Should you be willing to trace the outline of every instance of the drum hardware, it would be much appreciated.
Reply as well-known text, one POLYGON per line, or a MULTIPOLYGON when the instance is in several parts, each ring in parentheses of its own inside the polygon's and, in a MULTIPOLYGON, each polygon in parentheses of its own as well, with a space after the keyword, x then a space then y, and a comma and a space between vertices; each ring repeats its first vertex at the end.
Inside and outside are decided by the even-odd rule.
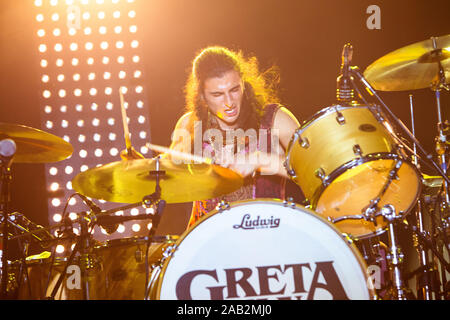
POLYGON ((222 200, 217 204, 216 209, 217 210, 220 212, 222 212, 229 209, 230 208, 230 204, 229 202, 225 200, 222 200))
POLYGON ((168 254, 159 275, 151 278, 156 282, 151 285, 150 299, 287 299, 372 299, 375 292, 368 286, 369 280, 365 264, 353 244, 332 225, 311 211, 299 206, 286 205, 287 201, 268 199, 257 199, 231 203, 226 215, 214 210, 185 232, 176 243, 176 254, 168 254), (320 271, 322 261, 334 261, 330 265, 320 271), (276 275, 277 282, 267 282, 267 276, 276 275), (244 272, 245 286, 238 283, 244 272), (297 241, 291 243, 289 234, 295 235, 297 241), (325 278, 325 282, 317 277, 320 272, 325 278), (249 223, 241 223, 245 218, 249 223), (309 245, 297 245, 305 242, 309 245))
POLYGON ((390 293, 394 299, 399 300, 406 300, 410 298, 411 294, 409 290, 405 285, 403 276, 402 275, 401 267, 404 258, 404 254, 401 249, 398 242, 396 229, 395 228, 398 223, 398 221, 404 218, 400 215, 398 215, 395 209, 392 205, 385 205, 381 210, 384 219, 388 220, 388 231, 389 247, 389 251, 386 256, 386 258, 389 264, 389 268, 391 275, 392 284, 393 286, 390 293))
POLYGON ((143 201, 147 206, 156 205, 156 211, 153 217, 152 222, 152 227, 149 231, 148 236, 146 247, 145 263, 146 267, 146 279, 144 289, 144 297, 147 298, 149 289, 148 285, 149 281, 149 276, 148 255, 150 244, 151 244, 165 207, 166 201, 161 199, 161 191, 160 180, 166 178, 166 172, 163 170, 161 170, 160 163, 161 158, 158 155, 155 159, 155 170, 150 171, 151 176, 155 177, 155 192, 148 196, 144 197, 143 201))
POLYGON ((8 294, 7 288, 8 280, 8 274, 9 232, 9 223, 10 217, 9 206, 11 199, 11 187, 12 177, 11 166, 12 160, 16 152, 16 145, 14 141, 9 139, 1 140, 2 144, 2 148, 0 156, 0 171, 1 191, 0 195, 1 197, 0 201, 2 216, 2 245, 3 243, 2 262, 1 287, 0 295, 4 299, 8 299, 8 294), (3 147, 5 140, 6 142, 6 148, 3 147))

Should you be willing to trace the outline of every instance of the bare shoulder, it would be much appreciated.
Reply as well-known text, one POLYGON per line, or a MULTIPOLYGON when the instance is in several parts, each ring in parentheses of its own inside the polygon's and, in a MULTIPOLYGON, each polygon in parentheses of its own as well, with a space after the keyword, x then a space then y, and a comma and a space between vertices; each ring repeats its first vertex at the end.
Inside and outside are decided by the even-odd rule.
POLYGON ((184 129, 188 128, 189 123, 192 117, 193 113, 194 112, 190 111, 182 115, 178 120, 176 124, 176 128, 179 129, 185 128, 184 129))
POLYGON ((277 130, 282 146, 286 149, 292 136, 297 128, 300 126, 300 123, 291 111, 285 107, 280 107, 277 111, 275 115, 273 125, 273 129, 277 130))
POLYGON ((273 126, 275 128, 282 129, 287 126, 290 127, 288 128, 293 127, 297 128, 301 125, 297 119, 291 111, 285 107, 280 107, 275 114, 273 126))

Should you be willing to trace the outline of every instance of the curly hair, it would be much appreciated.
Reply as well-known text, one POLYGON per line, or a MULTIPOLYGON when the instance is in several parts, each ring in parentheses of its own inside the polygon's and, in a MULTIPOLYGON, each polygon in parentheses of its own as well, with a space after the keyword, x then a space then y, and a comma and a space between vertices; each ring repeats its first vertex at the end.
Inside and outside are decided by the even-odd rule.
POLYGON ((270 103, 278 103, 277 90, 277 86, 279 82, 279 73, 275 65, 263 73, 259 71, 258 61, 256 57, 245 58, 241 51, 236 52, 221 46, 210 46, 200 51, 194 59, 192 63, 192 68, 185 87, 186 109, 187 112, 192 112, 190 119, 190 128, 192 128, 194 121, 201 121, 204 123, 209 123, 209 109, 201 97, 204 87, 205 80, 214 77, 221 77, 225 73, 231 70, 237 71, 244 83, 244 90, 241 114, 238 120, 238 126, 245 130, 251 128, 258 129, 259 125, 259 121, 263 113, 265 106, 270 103))

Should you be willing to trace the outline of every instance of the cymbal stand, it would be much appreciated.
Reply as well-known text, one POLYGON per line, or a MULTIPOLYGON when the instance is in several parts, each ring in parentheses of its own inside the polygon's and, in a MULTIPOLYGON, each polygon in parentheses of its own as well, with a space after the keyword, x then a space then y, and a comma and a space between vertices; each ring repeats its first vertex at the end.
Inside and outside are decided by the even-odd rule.
MULTIPOLYGON (((431 289, 430 276, 431 278, 430 270, 428 270, 429 263, 429 259, 428 254, 419 240, 418 239, 413 243, 417 251, 419 259, 419 268, 421 268, 425 271, 419 277, 417 283, 417 297, 420 297, 424 300, 431 300, 431 289)), ((417 227, 420 232, 425 232, 424 227, 424 221, 422 203, 422 201, 419 197, 415 210, 415 220, 417 227)), ((415 137, 415 129, 414 112, 413 97, 410 93, 409 97, 410 105, 411 121, 411 125, 412 133, 415 137)), ((417 152, 417 148, 415 142, 413 145, 414 156, 413 154, 413 162, 416 167, 420 170, 420 165, 416 156, 417 152)))
MULTIPOLYGON (((447 137, 444 132, 445 130, 445 125, 442 119, 441 103, 440 98, 440 93, 442 89, 449 90, 449 87, 446 83, 445 72, 441 63, 440 58, 436 62, 438 65, 438 70, 437 81, 431 85, 431 89, 435 92, 436 100, 437 111, 438 121, 438 132, 439 136, 435 139, 437 144, 436 149, 438 152, 440 165, 443 172, 446 173, 448 166, 446 156, 446 152, 447 137)), ((445 200, 448 205, 450 202, 449 190, 449 185, 448 181, 444 181, 444 188, 445 200)), ((437 48, 436 37, 431 38, 434 50, 432 51, 442 50, 437 48)))
POLYGON ((10 191, 12 178, 11 169, 7 161, 4 162, 1 158, 0 160, 1 190, 1 197, 0 201, 2 216, 3 216, 2 225, 1 229, 3 234, 2 239, 3 248, 2 257, 1 283, 1 287, 0 294, 1 299, 8 299, 8 269, 9 237, 9 206, 11 199, 11 195, 10 191))
MULTIPOLYGON (((449 165, 447 156, 448 152, 448 141, 446 133, 448 134, 449 126, 447 121, 443 121, 440 94, 443 89, 449 91, 450 89, 447 83, 444 69, 441 63, 440 54, 442 49, 438 48, 436 41, 437 41, 436 37, 431 38, 433 49, 432 54, 437 55, 437 59, 432 59, 429 63, 437 62, 438 68, 437 81, 434 81, 431 85, 431 89, 435 92, 438 121, 438 135, 436 138, 436 148, 440 165, 443 172, 447 175, 447 171, 449 165)), ((441 192, 438 197, 437 210, 435 210, 436 216, 434 220, 432 216, 432 236, 433 242, 437 247, 437 249, 442 255, 444 251, 444 246, 449 252, 449 243, 447 237, 446 230, 448 227, 449 219, 448 215, 450 203, 450 196, 449 189, 450 183, 444 179, 441 192)), ((442 284, 445 288, 447 282, 446 271, 440 263, 442 284)))
POLYGON ((156 211, 152 220, 152 226, 149 231, 146 245, 145 258, 146 279, 145 283, 144 292, 144 299, 147 300, 149 292, 149 271, 148 258, 149 248, 151 244, 157 228, 159 224, 166 202, 161 199, 161 194, 160 179, 165 178, 165 171, 160 170, 160 156, 155 157, 155 170, 150 172, 150 175, 155 178, 156 182, 155 188, 155 192, 152 194, 144 197, 143 200, 144 205, 148 207, 156 205, 156 211))
POLYGON ((450 186, 450 178, 446 176, 445 172, 441 168, 433 159, 432 154, 428 154, 421 144, 403 123, 402 120, 401 122, 384 102, 373 87, 371 86, 358 67, 352 66, 350 69, 353 74, 356 75, 366 88, 371 95, 376 97, 376 98, 386 111, 388 115, 392 118, 407 135, 408 137, 417 147, 434 168, 443 178, 450 186))

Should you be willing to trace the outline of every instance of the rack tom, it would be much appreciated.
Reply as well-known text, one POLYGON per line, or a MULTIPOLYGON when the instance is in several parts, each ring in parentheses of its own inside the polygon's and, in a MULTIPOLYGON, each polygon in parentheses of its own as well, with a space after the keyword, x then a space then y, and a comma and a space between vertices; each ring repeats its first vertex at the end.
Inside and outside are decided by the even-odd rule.
POLYGON ((397 136, 379 108, 373 105, 354 105, 348 106, 334 105, 323 109, 302 125, 292 136, 287 152, 285 165, 291 178, 302 190, 316 212, 334 222, 340 230, 358 238, 363 238, 384 232, 386 223, 379 209, 386 205, 393 205, 399 214, 406 214, 414 205, 420 192, 420 176, 414 165, 411 164, 400 144, 397 136))

